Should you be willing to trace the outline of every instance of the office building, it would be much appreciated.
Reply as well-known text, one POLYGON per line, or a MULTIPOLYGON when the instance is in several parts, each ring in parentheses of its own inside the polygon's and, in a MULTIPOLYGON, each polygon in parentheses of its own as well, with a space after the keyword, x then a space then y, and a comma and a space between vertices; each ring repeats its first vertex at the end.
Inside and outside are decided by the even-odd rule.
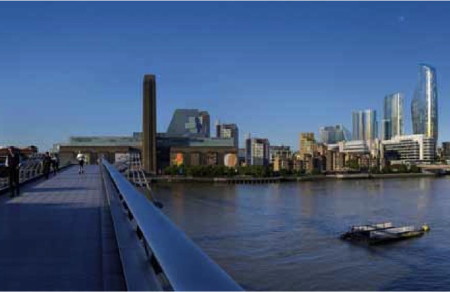
POLYGON ((369 145, 366 140, 354 140, 350 141, 343 141, 338 143, 339 147, 339 152, 344 153, 351 153, 366 154, 370 153, 370 150, 369 145))
POLYGON ((349 131, 342 125, 338 125, 334 126, 329 126, 321 127, 319 130, 321 141, 323 143, 329 144, 333 144, 337 143, 341 141, 351 140, 351 136, 349 131))
POLYGON ((216 136, 219 138, 228 138, 233 139, 233 143, 234 147, 238 148, 239 146, 239 132, 238 128, 236 124, 217 124, 216 127, 216 136))
POLYGON ((314 133, 300 133, 299 145, 299 149, 300 155, 303 158, 305 154, 313 155, 315 151, 316 142, 314 137, 314 133))
POLYGON ((436 147, 434 138, 428 137, 422 134, 418 134, 416 135, 412 135, 398 136, 394 137, 390 140, 382 141, 381 143, 382 151, 381 149, 382 157, 385 161, 401 161, 407 163, 417 163, 421 162, 430 163, 435 160, 436 150, 435 152, 436 147))
POLYGON ((404 100, 404 95, 401 93, 396 93, 385 96, 384 101, 384 107, 382 123, 382 140, 388 140, 396 136, 400 136, 404 134, 403 130, 404 124, 403 120, 404 120, 403 108, 404 100))
POLYGON ((391 120, 387 119, 382 119, 381 122, 381 135, 380 139, 383 140, 387 140, 391 139, 392 135, 391 128, 391 120))
POLYGON ((270 147, 269 140, 264 138, 250 138, 250 137, 246 139, 246 165, 252 165, 269 166, 270 155, 269 157, 270 147))
POLYGON ((200 111, 197 109, 177 109, 174 113, 172 119, 170 123, 167 131, 167 135, 171 137, 210 137, 210 117, 207 111, 200 111))
POLYGON ((353 130, 352 139, 355 140, 372 140, 377 138, 377 127, 376 110, 370 110, 355 111, 352 115, 353 130))
POLYGON ((156 120, 156 88, 155 75, 145 75, 143 85, 143 122, 142 129, 143 133, 142 148, 142 157, 143 167, 146 172, 156 174, 157 169, 156 152, 156 120))
POLYGON ((436 77, 436 72, 434 68, 428 65, 422 64, 420 66, 418 85, 415 90, 413 100, 411 104, 411 108, 413 131, 414 134, 423 134, 427 137, 434 138, 436 142, 438 138, 438 99, 436 77))

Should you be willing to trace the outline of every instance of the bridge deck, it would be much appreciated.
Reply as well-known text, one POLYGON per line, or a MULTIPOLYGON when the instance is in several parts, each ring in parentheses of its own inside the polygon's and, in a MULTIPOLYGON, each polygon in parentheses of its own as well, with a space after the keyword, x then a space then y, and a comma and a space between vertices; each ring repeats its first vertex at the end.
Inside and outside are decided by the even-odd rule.
POLYGON ((98 166, 86 166, 86 174, 78 175, 76 166, 65 170, 47 180, 23 187, 20 197, 11 198, 7 195, 0 196, 0 290, 124 290, 125 286, 108 208, 105 199, 100 172, 98 166))

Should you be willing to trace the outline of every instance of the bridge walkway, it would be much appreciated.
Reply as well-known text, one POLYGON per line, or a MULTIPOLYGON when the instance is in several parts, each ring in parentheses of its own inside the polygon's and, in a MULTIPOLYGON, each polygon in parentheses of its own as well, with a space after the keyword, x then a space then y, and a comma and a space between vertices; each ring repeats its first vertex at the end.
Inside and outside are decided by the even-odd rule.
POLYGON ((125 284, 108 205, 105 198, 99 166, 86 166, 84 174, 79 175, 77 167, 71 167, 62 171, 48 180, 42 180, 22 188, 20 196, 12 198, 7 194, 0 197, 0 290, 125 290, 125 284))

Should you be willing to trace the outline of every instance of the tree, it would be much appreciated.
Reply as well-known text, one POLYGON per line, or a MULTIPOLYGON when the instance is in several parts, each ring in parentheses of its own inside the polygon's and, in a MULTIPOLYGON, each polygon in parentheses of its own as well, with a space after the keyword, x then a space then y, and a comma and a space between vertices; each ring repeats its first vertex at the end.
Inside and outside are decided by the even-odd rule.
POLYGON ((355 170, 359 170, 360 168, 360 166, 357 159, 351 159, 347 161, 346 166, 350 168, 355 170))
POLYGON ((409 168, 410 172, 415 173, 420 173, 421 171, 421 169, 415 165, 411 165, 410 170, 409 168))
POLYGON ((311 172, 311 175, 317 175, 321 174, 321 171, 317 169, 313 169, 311 172))

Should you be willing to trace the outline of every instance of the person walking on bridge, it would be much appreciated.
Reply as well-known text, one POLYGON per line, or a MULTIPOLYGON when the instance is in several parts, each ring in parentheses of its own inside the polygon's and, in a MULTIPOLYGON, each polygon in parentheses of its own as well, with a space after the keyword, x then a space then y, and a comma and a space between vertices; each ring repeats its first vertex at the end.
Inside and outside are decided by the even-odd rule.
POLYGON ((51 163, 53 171, 53 174, 56 175, 59 170, 59 159, 57 155, 58 154, 53 153, 51 156, 51 163))
POLYGON ((11 197, 15 196, 16 193, 17 197, 20 193, 19 171, 20 165, 20 155, 19 151, 14 148, 15 147, 11 146, 8 149, 8 153, 7 158, 5 164, 8 170, 9 180, 9 185, 11 193, 11 197))
POLYGON ((50 174, 50 169, 52 162, 51 156, 50 156, 49 152, 46 152, 43 159, 43 170, 45 178, 48 179, 50 174))
POLYGON ((84 169, 85 159, 84 153, 83 155, 81 152, 80 150, 77 156, 77 159, 79 163, 79 174, 84 173, 84 169))

